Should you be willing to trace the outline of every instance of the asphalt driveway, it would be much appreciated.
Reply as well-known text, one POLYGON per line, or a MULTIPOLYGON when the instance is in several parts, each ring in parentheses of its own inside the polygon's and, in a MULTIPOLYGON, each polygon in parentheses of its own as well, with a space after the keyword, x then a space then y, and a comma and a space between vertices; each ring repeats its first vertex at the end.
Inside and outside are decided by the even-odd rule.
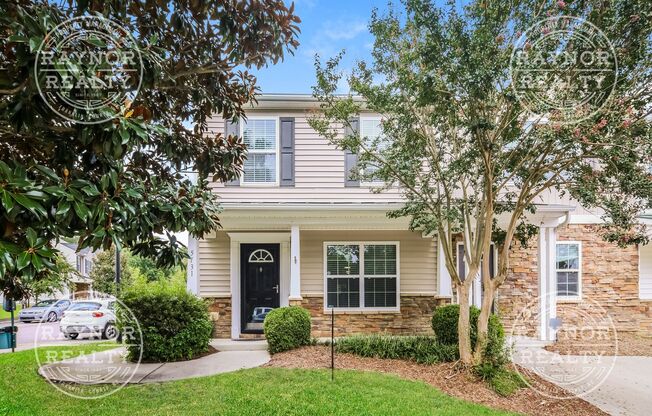
POLYGON ((650 414, 652 407, 652 357, 619 356, 595 357, 562 355, 544 350, 543 348, 530 347, 528 348, 519 348, 513 358, 515 362, 532 370, 544 378, 571 391, 577 392, 582 390, 581 397, 608 413, 613 415, 642 416, 650 414))

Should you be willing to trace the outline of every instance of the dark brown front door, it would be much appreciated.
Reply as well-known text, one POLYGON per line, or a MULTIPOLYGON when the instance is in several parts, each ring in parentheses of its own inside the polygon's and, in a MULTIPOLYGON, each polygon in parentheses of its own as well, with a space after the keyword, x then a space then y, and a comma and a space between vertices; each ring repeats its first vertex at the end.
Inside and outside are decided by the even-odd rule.
POLYGON ((241 244, 241 291, 242 301, 241 320, 242 324, 241 331, 245 333, 262 333, 264 318, 271 309, 279 307, 280 298, 279 294, 280 290, 279 283, 280 269, 279 256, 280 244, 241 244))

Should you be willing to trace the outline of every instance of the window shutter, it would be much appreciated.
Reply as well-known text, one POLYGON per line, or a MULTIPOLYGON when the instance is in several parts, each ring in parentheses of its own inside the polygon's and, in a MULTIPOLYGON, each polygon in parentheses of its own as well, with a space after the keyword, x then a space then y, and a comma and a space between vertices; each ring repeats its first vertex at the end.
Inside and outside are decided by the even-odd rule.
MULTIPOLYGON (((345 183, 345 187, 359 187, 360 185, 359 179, 352 177, 353 170, 356 168, 358 160, 358 154, 354 153, 349 150, 345 150, 345 173, 344 177, 345 183)), ((346 136, 357 135, 359 134, 359 118, 355 118, 350 120, 350 126, 346 125, 345 134, 346 136)))
MULTIPOLYGON (((236 136, 240 136, 240 124, 238 121, 232 122, 229 120, 225 120, 225 136, 227 137, 231 135, 236 136)), ((237 178, 232 180, 225 183, 225 186, 240 186, 240 180, 241 179, 237 178)))
POLYGON ((295 185, 295 157, 294 153, 295 133, 295 118, 283 117, 280 120, 280 186, 287 187, 291 187, 295 185))

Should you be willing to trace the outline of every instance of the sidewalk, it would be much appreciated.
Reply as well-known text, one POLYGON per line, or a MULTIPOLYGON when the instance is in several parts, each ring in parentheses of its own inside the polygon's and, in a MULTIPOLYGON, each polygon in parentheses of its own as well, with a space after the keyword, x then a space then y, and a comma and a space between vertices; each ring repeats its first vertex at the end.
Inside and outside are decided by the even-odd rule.
POLYGON ((266 342, 252 341, 213 340, 211 344, 219 352, 196 359, 188 361, 165 363, 146 363, 138 364, 125 361, 126 350, 122 347, 41 366, 38 371, 40 375, 51 381, 68 382, 82 384, 136 384, 162 382, 207 376, 261 366, 271 360, 266 348, 266 342))

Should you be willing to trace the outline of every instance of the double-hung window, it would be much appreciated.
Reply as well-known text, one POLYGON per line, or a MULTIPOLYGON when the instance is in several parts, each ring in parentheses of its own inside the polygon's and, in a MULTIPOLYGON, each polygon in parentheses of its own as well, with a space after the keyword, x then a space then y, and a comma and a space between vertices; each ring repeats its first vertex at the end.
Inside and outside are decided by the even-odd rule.
POLYGON ((278 185, 279 158, 278 155, 278 119, 274 118, 255 118, 251 117, 241 123, 243 141, 247 146, 248 151, 247 159, 244 163, 244 170, 242 180, 242 184, 249 184, 278 185))
POLYGON ((578 242, 557 242, 556 247, 556 264, 557 286, 557 296, 563 299, 575 299, 581 297, 581 244, 578 242))
MULTIPOLYGON (((364 140, 366 146, 372 150, 381 151, 385 149, 386 143, 383 138, 383 132, 380 118, 374 117, 376 118, 361 118, 360 123, 360 135, 364 140)), ((374 161, 370 161, 365 167, 363 173, 365 176, 368 183, 378 182, 378 180, 372 176, 380 168, 374 161)))
POLYGON ((339 308, 398 310, 399 306, 399 245, 395 242, 382 242, 354 243, 347 242, 343 243, 325 243, 325 284, 326 294, 325 305, 326 309, 339 308))

